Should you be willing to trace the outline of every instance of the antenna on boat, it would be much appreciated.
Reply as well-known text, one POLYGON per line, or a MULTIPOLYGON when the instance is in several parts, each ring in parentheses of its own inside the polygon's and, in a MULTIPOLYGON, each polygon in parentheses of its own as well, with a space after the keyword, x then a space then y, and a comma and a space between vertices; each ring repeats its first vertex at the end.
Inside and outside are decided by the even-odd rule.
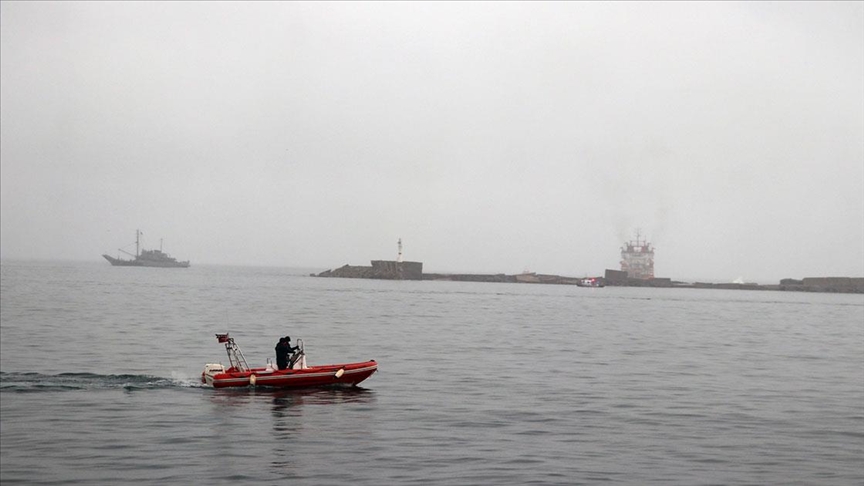
POLYGON ((402 250, 402 242, 401 238, 399 238, 397 244, 398 251, 397 255, 397 259, 396 261, 401 263, 403 261, 402 250))
POLYGON ((239 371, 248 371, 249 367, 242 352, 239 347, 235 342, 233 338, 229 337, 228 333, 223 334, 215 334, 219 343, 224 343, 225 345, 231 367, 235 368, 239 371))
POLYGON ((140 242, 140 235, 143 234, 140 230, 136 229, 136 258, 138 257, 140 252, 139 248, 140 242))

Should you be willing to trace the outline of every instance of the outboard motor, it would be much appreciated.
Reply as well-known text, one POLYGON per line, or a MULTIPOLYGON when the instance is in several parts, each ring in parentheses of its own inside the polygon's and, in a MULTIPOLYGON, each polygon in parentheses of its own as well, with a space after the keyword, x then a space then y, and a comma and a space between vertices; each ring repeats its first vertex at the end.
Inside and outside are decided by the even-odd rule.
POLYGON ((220 363, 206 363, 202 373, 201 378, 202 383, 207 384, 206 376, 210 376, 212 381, 212 377, 218 374, 226 372, 224 366, 220 363))

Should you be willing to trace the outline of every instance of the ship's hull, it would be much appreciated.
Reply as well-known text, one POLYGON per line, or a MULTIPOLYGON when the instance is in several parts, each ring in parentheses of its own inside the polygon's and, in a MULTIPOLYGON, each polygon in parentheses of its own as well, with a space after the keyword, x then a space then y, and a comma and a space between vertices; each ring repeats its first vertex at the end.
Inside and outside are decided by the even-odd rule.
POLYGON ((166 268, 188 268, 191 264, 187 261, 183 262, 173 261, 158 261, 141 259, 131 260, 124 260, 112 257, 106 254, 101 255, 113 266, 153 267, 166 268))
POLYGON ((202 374, 202 381, 216 388, 256 386, 287 388, 315 387, 337 385, 349 386, 356 385, 366 379, 377 371, 377 362, 372 360, 365 362, 316 366, 300 369, 275 370, 271 368, 256 368, 246 371, 238 371, 232 368, 221 373, 221 370, 211 372, 207 370, 202 374))

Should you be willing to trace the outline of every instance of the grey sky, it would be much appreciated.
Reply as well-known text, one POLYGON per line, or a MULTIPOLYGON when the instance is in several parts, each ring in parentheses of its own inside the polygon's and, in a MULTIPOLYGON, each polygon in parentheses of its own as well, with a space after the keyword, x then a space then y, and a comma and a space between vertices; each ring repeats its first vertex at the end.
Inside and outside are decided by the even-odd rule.
POLYGON ((212 2, 5 2, 0 3, 1 258, 96 260, 133 242, 136 227, 145 232, 145 242, 194 263, 332 267, 395 258, 397 238, 403 238, 406 260, 424 261, 426 271, 539 272, 580 276, 618 267, 620 245, 639 227, 657 245, 656 275, 682 279, 773 281, 783 277, 864 276, 864 2, 767 3, 527 2, 244 3, 212 2))

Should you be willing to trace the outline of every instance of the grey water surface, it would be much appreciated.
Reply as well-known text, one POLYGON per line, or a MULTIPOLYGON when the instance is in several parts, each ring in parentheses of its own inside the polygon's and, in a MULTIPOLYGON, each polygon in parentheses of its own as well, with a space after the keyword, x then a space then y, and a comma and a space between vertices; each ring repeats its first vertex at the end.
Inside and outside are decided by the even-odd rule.
POLYGON ((306 484, 310 485, 745 484, 864 484, 864 295, 851 295, 681 289, 589 288, 520 284, 353 280, 313 278, 293 269, 205 266, 182 269, 120 268, 103 263, 3 262, 0 268, 0 479, 6 484, 306 484), (304 340, 310 365, 376 359, 381 370, 357 388, 291 391, 260 389, 215 390, 201 385, 199 377, 205 362, 228 362, 214 334, 229 331, 252 365, 263 365, 281 335, 304 340))

